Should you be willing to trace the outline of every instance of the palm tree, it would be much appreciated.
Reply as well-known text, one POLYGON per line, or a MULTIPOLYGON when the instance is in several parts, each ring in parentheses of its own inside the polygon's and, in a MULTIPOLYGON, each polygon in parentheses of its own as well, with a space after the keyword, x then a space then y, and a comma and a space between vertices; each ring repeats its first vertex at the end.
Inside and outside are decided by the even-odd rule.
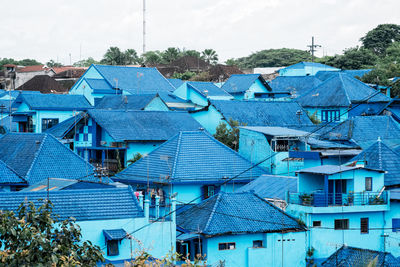
POLYGON ((206 50, 202 51, 202 57, 207 63, 212 64, 216 64, 218 60, 218 56, 215 50, 211 49, 204 49, 206 50))
POLYGON ((162 58, 165 64, 166 62, 167 64, 172 62, 179 58, 181 53, 179 49, 177 48, 171 47, 167 49, 162 53, 162 58))
POLYGON ((125 61, 124 59, 124 55, 118 47, 110 47, 106 52, 104 55, 102 60, 101 61, 102 64, 111 65, 124 65, 125 61))

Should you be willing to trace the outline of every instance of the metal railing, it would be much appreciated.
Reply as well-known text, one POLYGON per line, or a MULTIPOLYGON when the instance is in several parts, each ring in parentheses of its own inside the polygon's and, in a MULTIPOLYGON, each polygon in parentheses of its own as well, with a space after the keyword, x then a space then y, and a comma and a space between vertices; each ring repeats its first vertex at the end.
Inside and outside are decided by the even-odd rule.
POLYGON ((388 195, 386 191, 381 193, 377 192, 361 192, 351 193, 353 192, 345 193, 326 193, 322 191, 309 194, 303 193, 289 193, 288 198, 288 203, 292 204, 296 204, 306 206, 318 207, 339 206, 351 206, 374 205, 386 205, 388 202, 388 195))

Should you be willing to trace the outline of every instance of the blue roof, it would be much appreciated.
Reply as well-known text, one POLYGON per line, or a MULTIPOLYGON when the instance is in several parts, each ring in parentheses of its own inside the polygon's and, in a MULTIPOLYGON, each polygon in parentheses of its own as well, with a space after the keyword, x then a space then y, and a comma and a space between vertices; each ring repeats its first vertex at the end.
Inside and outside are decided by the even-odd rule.
POLYGON ((291 93, 293 97, 298 97, 302 95, 309 90, 313 88, 322 83, 317 77, 313 76, 278 76, 268 84, 271 86, 273 92, 287 92, 291 93))
POLYGON ((322 175, 333 175, 333 174, 345 172, 360 169, 365 169, 373 171, 383 172, 384 170, 380 169, 376 169, 360 166, 356 166, 336 165, 319 165, 321 166, 317 166, 303 169, 296 171, 296 173, 308 173, 322 175))
POLYGON ((86 81, 92 89, 97 90, 106 90, 113 89, 113 88, 106 80, 102 79, 97 79, 85 78, 86 81))
POLYGON ((342 70, 341 72, 345 73, 355 78, 358 77, 360 78, 363 77, 363 76, 373 70, 371 69, 360 69, 356 70, 342 70))
POLYGON ((400 261, 394 257, 391 253, 366 249, 351 247, 347 246, 343 246, 334 253, 320 265, 326 267, 331 267, 360 266, 365 266, 388 267, 396 267, 400 266, 400 261), (373 263, 376 258, 376 262, 374 265, 373 263))
POLYGON ((252 84, 258 79, 263 83, 267 90, 271 90, 271 89, 267 83, 260 74, 234 74, 230 76, 230 77, 223 85, 221 88, 226 91, 226 92, 235 94, 236 93, 242 93, 249 89, 252 84))
MULTIPOLYGON (((79 190, 64 190, 49 192, 49 198, 53 205, 53 212, 60 216, 59 220, 64 220, 73 217, 78 221, 95 220, 107 220, 144 217, 142 211, 131 187, 121 187, 119 188, 91 189, 79 190)), ((47 198, 47 192, 24 192, 14 192, 0 193, 0 210, 5 210, 16 211, 21 204, 32 201, 36 207, 42 205, 47 198)))
POLYGON ((319 63, 309 62, 300 62, 282 69, 302 69, 305 67, 309 67, 322 68, 328 70, 334 71, 336 70, 340 70, 340 69, 332 67, 332 66, 327 65, 319 63))
POLYGON ((287 192, 297 193, 297 186, 298 178, 296 177, 285 176, 271 175, 261 175, 260 177, 244 186, 243 186, 235 192, 253 192, 259 196, 263 198, 274 199, 285 200, 287 192))
POLYGON ((98 178, 94 177, 93 172, 94 167, 87 162, 61 143, 53 136, 45 133, 40 134, 26 133, 9 133, 0 138, 0 159, 17 173, 19 176, 27 181, 28 185, 34 184, 42 180, 50 178, 63 178, 97 182, 98 178))
POLYGON ((1 160, 0 161, 0 184, 24 184, 26 183, 24 179, 23 179, 13 170, 8 166, 1 160))
POLYGON ((396 123, 392 117, 388 116, 357 116, 348 119, 345 121, 334 127, 328 132, 322 135, 321 134, 321 138, 333 141, 345 140, 354 142, 363 147, 368 146, 373 143, 377 141, 379 136, 383 140, 387 141, 392 140, 400 141, 400 126, 396 123))
POLYGON ((172 92, 176 88, 155 68, 131 67, 120 66, 98 65, 92 65, 104 78, 112 88, 116 88, 116 85, 120 89, 127 91, 132 94, 150 94, 160 92, 172 92))
POLYGON ((180 79, 176 79, 168 78, 167 80, 176 88, 177 88, 183 84, 184 82, 184 81, 180 79))
POLYGON ((105 96, 96 104, 95 108, 99 109, 122 110, 143 110, 153 99, 157 97, 157 94, 149 94, 141 95, 138 94, 134 95, 129 95, 109 96, 105 96))
POLYGON ((213 83, 211 82, 187 82, 187 86, 195 90, 199 93, 205 97, 210 96, 228 96, 226 97, 232 96, 223 89, 218 87, 213 83))
POLYGON ((247 192, 237 193, 230 193, 220 192, 220 193, 200 203, 177 215, 177 226, 183 228, 185 231, 197 233, 209 236, 229 234, 279 232, 283 231, 287 232, 294 231, 304 231, 303 227, 299 225, 295 219, 262 198, 252 193, 247 192))
POLYGON ((62 190, 83 189, 93 189, 111 187, 115 187, 115 184, 106 184, 94 182, 89 182, 70 179, 51 178, 42 180, 32 185, 21 190, 22 191, 33 191, 31 192, 48 191, 48 187, 51 192, 62 190))
POLYGON ((106 240, 120 240, 124 239, 127 235, 127 232, 123 229, 111 229, 107 230, 103 230, 103 234, 104 234, 106 240))
POLYGON ((330 78, 338 73, 337 71, 327 70, 322 70, 318 71, 315 75, 315 77, 322 81, 324 81, 330 78))
POLYGON ((382 141, 377 141, 358 155, 350 160, 350 162, 355 161, 364 161, 365 166, 370 168, 377 169, 386 170, 384 183, 386 187, 387 186, 400 185, 400 155, 394 151, 382 141))
POLYGON ((165 92, 162 92, 158 93, 159 97, 166 103, 191 103, 190 101, 186 100, 183 99, 171 93, 165 92))
POLYGON ((368 99, 368 102, 389 102, 390 98, 380 93, 370 87, 357 79, 342 73, 336 73, 319 85, 313 88, 298 98, 298 102, 304 107, 348 107, 352 104, 364 102, 368 99))
POLYGON ((170 111, 132 111, 110 110, 96 110, 98 109, 88 111, 89 116, 93 118, 115 141, 132 141, 136 140, 141 141, 163 141, 167 140, 178 133, 180 131, 186 131, 197 130, 202 127, 201 125, 186 112, 170 111))
POLYGON ((67 133, 84 117, 86 113, 82 112, 76 114, 72 117, 59 123, 52 127, 46 130, 45 132, 54 136, 59 139, 64 138, 67 133))
MULTIPOLYGON (((169 175, 171 183, 213 183, 226 181, 227 177, 231 178, 250 168, 254 165, 234 151, 218 141, 205 131, 185 131, 178 134, 148 154, 148 156, 137 161, 115 176, 116 180, 135 183, 147 182, 147 177, 152 181, 157 182, 169 175)), ((247 181, 267 172, 257 166, 252 169, 244 173, 233 181, 243 180, 247 181)))
POLYGON ((21 93, 15 103, 25 102, 32 110, 38 110, 42 109, 47 110, 84 110, 91 109, 92 107, 85 97, 82 95, 53 94, 27 94, 21 93))
POLYGON ((294 102, 266 101, 249 101, 227 100, 210 100, 211 104, 219 111, 226 120, 232 119, 245 124, 248 126, 279 126, 283 127, 294 126, 300 126, 313 125, 307 114, 298 103, 294 102))

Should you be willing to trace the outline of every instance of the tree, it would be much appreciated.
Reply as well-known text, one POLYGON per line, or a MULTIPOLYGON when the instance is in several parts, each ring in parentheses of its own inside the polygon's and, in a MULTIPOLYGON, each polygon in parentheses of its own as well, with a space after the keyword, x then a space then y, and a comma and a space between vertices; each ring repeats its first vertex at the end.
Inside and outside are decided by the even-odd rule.
POLYGON ((84 59, 74 63, 73 66, 80 67, 88 67, 93 64, 97 64, 100 63, 91 57, 90 57, 86 59, 84 59))
POLYGON ((187 72, 181 73, 175 72, 172 76, 171 78, 185 80, 190 80, 197 75, 196 74, 195 72, 185 71, 187 72))
POLYGON ((228 129, 228 125, 224 122, 220 122, 216 129, 216 133, 214 135, 215 138, 219 141, 232 149, 236 150, 237 151, 238 150, 239 142, 239 126, 243 126, 247 124, 241 124, 237 121, 230 118, 228 122, 228 123, 230 127, 228 129))
POLYGON ((62 65, 61 63, 57 62, 55 62, 52 58, 50 61, 46 63, 47 66, 51 68, 54 67, 61 67, 62 65))
POLYGON ((369 31, 364 37, 360 38, 360 40, 365 48, 369 49, 377 55, 383 56, 385 52, 388 47, 394 42, 400 42, 400 25, 392 24, 380 24, 375 28, 369 31))
POLYGON ((231 58, 225 61, 225 63, 226 65, 231 66, 237 66, 238 65, 235 59, 231 58))
POLYGON ((95 266, 98 261, 104 262, 104 258, 101 250, 98 246, 92 245, 90 241, 82 241, 80 229, 73 220, 66 220, 59 222, 56 215, 52 213, 53 204, 49 201, 36 209, 35 205, 31 201, 28 204, 22 203, 16 212, 8 211, 2 211, 0 214, 0 240, 2 247, 0 254, 0 261, 2 265, 11 266, 95 266))
POLYGON ((128 160, 127 163, 128 166, 134 163, 143 157, 143 156, 142 154, 138 152, 138 153, 135 154, 134 157, 128 160))
POLYGON ((168 64, 174 61, 179 58, 181 53, 179 49, 178 48, 170 47, 169 48, 165 50, 162 54, 162 59, 163 63, 168 64))
POLYGON ((101 64, 112 65, 124 65, 125 61, 124 54, 118 47, 110 47, 106 52, 103 57, 103 58, 100 62, 101 64))
POLYGON ((131 49, 126 49, 124 53, 124 65, 128 65, 139 64, 139 57, 136 51, 137 50, 131 49))
POLYGON ((201 53, 195 50, 184 50, 181 54, 181 56, 190 56, 198 58, 201 58, 201 53))
POLYGON ((154 65, 162 63, 162 55, 160 51, 149 51, 145 53, 142 56, 143 63, 147 64, 154 65))
POLYGON ((253 53, 249 56, 236 59, 237 66, 244 69, 248 68, 267 67, 279 67, 292 65, 298 63, 302 61, 308 61, 311 57, 309 52, 301 50, 295 49, 282 48, 280 49, 272 49, 264 50, 253 53))
POLYGON ((322 63, 328 65, 338 68, 343 69, 362 69, 373 68, 379 58, 370 50, 362 47, 355 47, 351 48, 345 49, 343 55, 337 55, 329 57, 329 56, 316 60, 316 62, 322 63))
POLYGON ((3 65, 10 64, 19 65, 24 66, 38 65, 42 64, 34 59, 24 59, 19 61, 11 58, 3 58, 1 59, 0 60, 0 69, 3 65))
POLYGON ((202 51, 202 57, 207 63, 212 64, 216 64, 218 61, 218 56, 215 50, 211 49, 204 49, 206 50, 202 51))

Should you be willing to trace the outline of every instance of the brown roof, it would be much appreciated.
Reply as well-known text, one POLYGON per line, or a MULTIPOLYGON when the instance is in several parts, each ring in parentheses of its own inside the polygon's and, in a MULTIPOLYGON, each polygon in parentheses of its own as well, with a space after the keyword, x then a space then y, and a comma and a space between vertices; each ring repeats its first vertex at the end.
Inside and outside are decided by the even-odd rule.
POLYGON ((53 78, 47 75, 37 75, 19 87, 18 86, 17 90, 34 91, 40 91, 40 92, 45 94, 52 93, 66 93, 69 91, 61 85, 53 78))
POLYGON ((211 77, 212 81, 216 81, 216 82, 221 80, 224 81, 229 78, 232 74, 243 74, 243 73, 240 69, 235 66, 231 66, 219 64, 210 68, 209 73, 211 77))
POLYGON ((168 64, 172 67, 177 67, 180 69, 184 72, 189 70, 197 70, 202 71, 207 70, 210 66, 210 64, 203 60, 197 57, 191 56, 184 56, 168 64))
POLYGON ((44 65, 33 65, 31 66, 27 66, 20 68, 17 69, 17 72, 37 72, 45 70, 48 71, 52 69, 44 65))
POLYGON ((56 72, 58 73, 53 76, 55 78, 79 78, 85 73, 86 69, 84 68, 77 68, 73 69, 68 69, 61 72, 56 72))
POLYGON ((56 74, 70 70, 85 70, 88 68, 82 67, 67 66, 63 66, 61 67, 54 67, 52 68, 56 74))

